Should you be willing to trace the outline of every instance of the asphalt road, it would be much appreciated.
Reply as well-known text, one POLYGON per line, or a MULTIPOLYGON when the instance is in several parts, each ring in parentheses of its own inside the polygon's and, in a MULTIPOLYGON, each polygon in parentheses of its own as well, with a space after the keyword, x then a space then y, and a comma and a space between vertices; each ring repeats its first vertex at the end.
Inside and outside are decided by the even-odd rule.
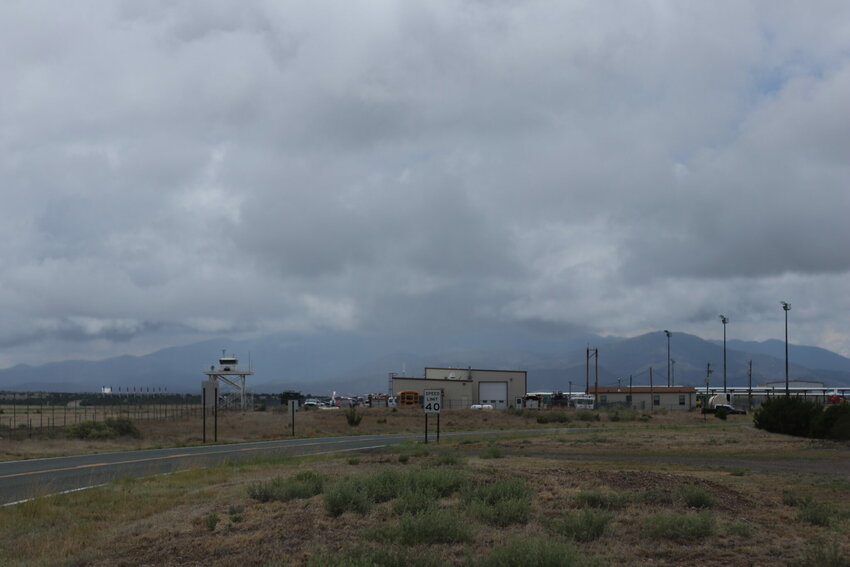
MULTIPOLYGON (((270 455, 281 456, 301 456, 315 454, 355 451, 392 445, 408 440, 423 440, 423 435, 410 433, 301 439, 291 439, 246 443, 146 450, 29 460, 0 462, 0 505, 7 505, 28 500, 36 497, 84 489, 104 484, 120 478, 129 477, 141 478, 218 464, 222 462, 270 455)), ((465 437, 511 434, 510 430, 492 430, 494 431, 442 432, 441 437, 465 437)), ((543 433, 552 430, 541 429, 523 431, 528 434, 543 433)), ((428 437, 432 442, 436 439, 433 431, 428 437)))
MULTIPOLYGON (((89 488, 127 477, 139 478, 216 465, 223 462, 271 455, 278 456, 295 456, 363 450, 388 446, 408 440, 423 441, 423 434, 393 434, 281 440, 232 444, 159 449, 29 460, 0 462, 0 506, 21 502, 37 497, 89 488)), ((443 432, 440 437, 451 438, 502 436, 514 434, 535 435, 569 430, 554 428, 526 430, 490 430, 443 432)), ((592 427, 579 430, 585 433, 618 429, 614 427, 592 427)), ((428 436, 431 441, 436 441, 433 429, 428 436)), ((616 455, 608 458, 624 458, 616 455)), ((605 458, 598 454, 595 458, 605 458)))
POLYGON ((42 459, 0 462, 0 504, 5 505, 40 496, 84 489, 103 484, 122 477, 146 477, 213 465, 229 460, 248 459, 262 455, 293 456, 361 450, 395 444, 418 436, 408 434, 394 434, 305 439, 293 439, 247 443, 147 450, 42 459))

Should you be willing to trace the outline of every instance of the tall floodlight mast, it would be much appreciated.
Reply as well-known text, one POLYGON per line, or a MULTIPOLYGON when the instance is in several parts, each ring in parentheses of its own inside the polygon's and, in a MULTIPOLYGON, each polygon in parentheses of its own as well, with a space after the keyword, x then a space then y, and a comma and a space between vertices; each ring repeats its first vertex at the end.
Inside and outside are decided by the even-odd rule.
POLYGON ((785 384, 785 391, 786 397, 790 396, 789 381, 789 373, 788 350, 788 312, 791 308, 791 304, 782 300, 780 303, 785 313, 785 384))
POLYGON ((726 340, 726 326, 730 320, 727 317, 721 314, 719 317, 723 325, 723 380, 724 394, 727 390, 727 363, 726 340))

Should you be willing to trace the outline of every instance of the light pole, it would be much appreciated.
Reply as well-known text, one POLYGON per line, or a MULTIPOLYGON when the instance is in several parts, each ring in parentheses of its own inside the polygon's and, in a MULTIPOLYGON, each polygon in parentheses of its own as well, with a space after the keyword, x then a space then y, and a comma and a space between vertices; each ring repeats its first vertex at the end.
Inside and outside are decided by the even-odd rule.
POLYGON ((727 390, 727 365, 726 342, 726 326, 728 323, 729 319, 725 316, 721 314, 719 317, 723 325, 723 363, 724 361, 723 370, 723 380, 724 394, 727 390))
POLYGON ((668 330, 663 330, 667 338, 667 386, 670 387, 671 385, 671 369, 670 346, 670 340, 672 333, 668 330))
POLYGON ((788 350, 788 312, 791 308, 791 304, 782 300, 780 303, 785 313, 785 393, 786 397, 790 396, 789 383, 789 373, 788 350))
POLYGON ((585 394, 589 394, 589 361, 591 357, 595 357, 596 370, 595 373, 595 386, 596 390, 594 394, 594 407, 598 407, 598 348, 592 349, 588 347, 586 351, 586 385, 585 394))

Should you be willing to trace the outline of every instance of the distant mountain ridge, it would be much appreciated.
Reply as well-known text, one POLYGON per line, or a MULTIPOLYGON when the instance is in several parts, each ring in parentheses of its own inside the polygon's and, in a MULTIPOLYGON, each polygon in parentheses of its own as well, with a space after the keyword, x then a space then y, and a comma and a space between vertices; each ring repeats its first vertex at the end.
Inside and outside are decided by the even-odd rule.
MULTIPOLYGON (((437 337, 369 337, 341 334, 308 337, 279 334, 242 341, 221 338, 165 349, 143 356, 121 356, 98 361, 65 361, 36 366, 20 365, 0 371, 0 389, 8 391, 99 391, 103 385, 124 391, 133 388, 197 393, 204 378, 202 371, 215 363, 223 351, 240 356, 240 365, 248 367, 249 359, 255 373, 249 380, 249 387, 256 392, 276 392, 289 389, 320 394, 335 391, 356 394, 387 391, 389 372, 421 377, 425 366, 528 370, 528 391, 581 390, 596 382, 596 359, 587 360, 587 348, 598 349, 599 385, 649 384, 664 385, 668 382, 667 340, 662 330, 627 339, 590 335, 565 339, 524 334, 460 335, 437 337)), ((723 384, 723 344, 684 333, 672 333, 670 379, 674 384, 702 386, 710 364, 712 384, 723 384)), ((749 361, 753 368, 752 384, 784 379, 784 342, 775 340, 762 342, 727 341, 726 383, 730 386, 746 386, 749 361)), ((790 378, 820 381, 831 387, 850 387, 850 359, 818 347, 789 345, 790 378)))

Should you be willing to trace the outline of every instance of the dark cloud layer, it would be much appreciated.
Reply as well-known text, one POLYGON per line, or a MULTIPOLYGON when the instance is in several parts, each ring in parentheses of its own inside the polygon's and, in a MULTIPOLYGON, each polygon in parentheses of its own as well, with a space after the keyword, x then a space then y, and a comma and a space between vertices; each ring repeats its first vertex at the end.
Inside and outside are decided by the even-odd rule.
POLYGON ((385 2, 350 3, 344 11, 335 3, 223 2, 13 3, 0 8, 0 173, 6 207, 0 233, 1 364, 141 351, 219 333, 350 331, 511 327, 565 333, 590 331, 626 335, 667 327, 709 336, 719 334, 718 312, 731 317, 730 333, 745 340, 778 337, 783 316, 778 300, 793 301, 794 340, 850 353, 848 277, 850 115, 845 110, 850 94, 850 7, 841 1, 805 7, 776 2, 607 4, 597 3, 385 2))

